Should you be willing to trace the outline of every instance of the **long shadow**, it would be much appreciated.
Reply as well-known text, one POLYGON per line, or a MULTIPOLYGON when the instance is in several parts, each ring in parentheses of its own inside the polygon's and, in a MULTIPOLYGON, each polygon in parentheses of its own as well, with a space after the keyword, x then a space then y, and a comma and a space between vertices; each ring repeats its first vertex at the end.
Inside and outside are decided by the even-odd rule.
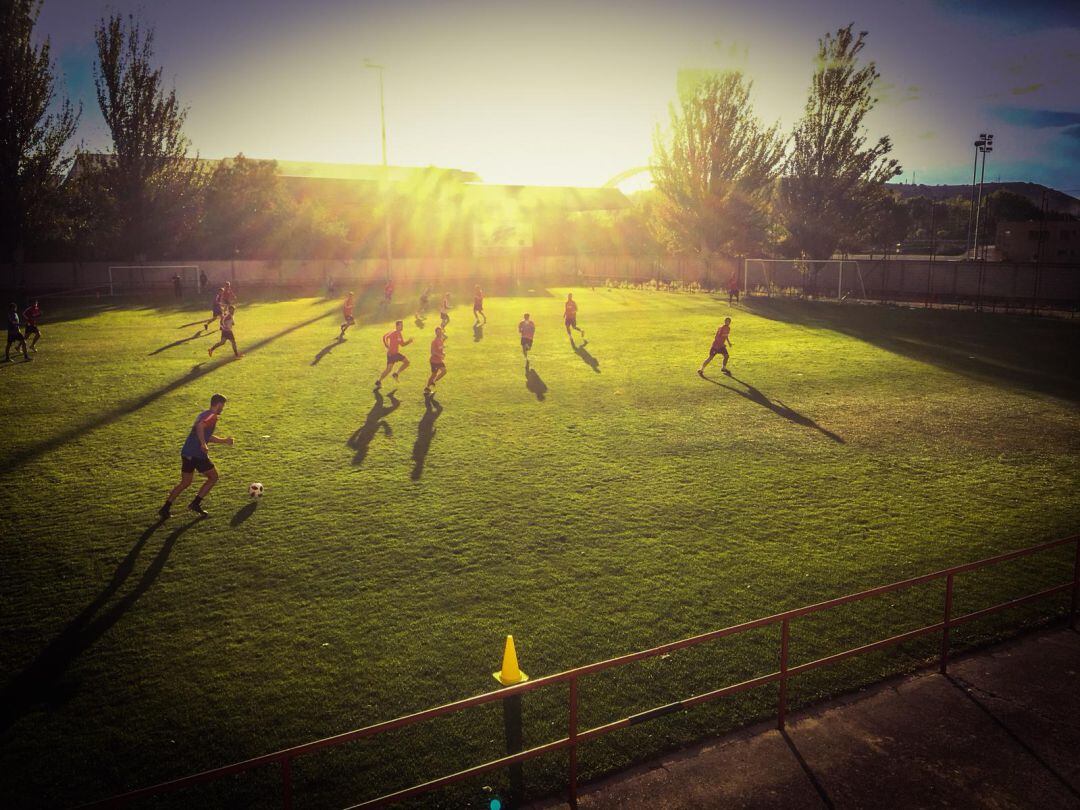
POLYGON ((591 367, 594 372, 600 373, 599 362, 592 354, 587 351, 585 347, 589 341, 583 341, 579 346, 571 338, 571 344, 575 352, 587 365, 591 367))
POLYGON ((254 500, 240 508, 230 520, 230 526, 234 528, 238 527, 254 514, 257 508, 258 502, 254 500))
POLYGON ((744 381, 729 375, 731 379, 745 387, 746 391, 725 384, 711 377, 701 374, 702 378, 713 384, 735 393, 751 401, 796 424, 817 430, 831 440, 840 444, 845 444, 843 438, 831 431, 822 427, 812 419, 801 414, 787 406, 781 401, 772 401, 759 390, 744 381))
POLYGON ((130 577, 140 554, 152 536, 165 521, 159 520, 145 530, 114 572, 110 581, 96 598, 71 621, 20 674, 16 675, 4 688, 0 696, 0 732, 5 731, 21 716, 38 704, 60 702, 72 689, 60 689, 55 686, 73 662, 124 616, 153 584, 163 569, 178 539, 201 518, 194 518, 173 530, 167 537, 133 588, 106 610, 106 605, 130 577))
POLYGON ((153 356, 161 353, 167 350, 187 343, 201 337, 207 337, 213 332, 200 330, 193 335, 189 337, 178 340, 161 347, 149 353, 148 356, 153 356))
POLYGON ((479 342, 483 339, 484 335, 484 324, 473 324, 473 330, 474 342, 479 342))
MULTIPOLYGON (((56 435, 16 451, 0 461, 0 467, 10 468, 19 466, 86 434, 134 413, 172 392, 203 377, 230 362, 231 358, 212 364, 197 364, 185 375, 136 399, 127 401, 56 435)), ((245 352, 249 355, 291 333, 336 314, 336 309, 289 327, 246 347, 245 352)))
POLYGON ((1074 348, 1080 344, 1080 323, 1058 319, 971 312, 899 308, 879 305, 848 305, 752 297, 745 299, 743 306, 755 314, 773 320, 820 329, 827 329, 859 339, 888 351, 1000 387, 1043 393, 1080 403, 1080 355, 1074 348))
POLYGON ((311 366, 315 366, 334 349, 342 344, 346 339, 342 336, 340 336, 333 341, 318 352, 311 363, 311 366))
POLYGON ((417 435, 412 454, 414 465, 410 478, 415 481, 421 478, 425 461, 435 434, 435 422, 444 410, 443 406, 435 400, 434 395, 430 395, 425 398, 425 412, 418 425, 417 435))
POLYGON ((538 401, 544 401, 544 400, 549 389, 536 371, 530 365, 526 364, 525 372, 526 382, 526 388, 535 395, 538 401))
POLYGON ((178 329, 188 328, 192 326, 202 326, 207 323, 207 319, 201 319, 179 326, 178 329))
POLYGON ((390 402, 390 406, 384 405, 384 398, 379 390, 374 391, 375 403, 366 418, 365 422, 350 438, 345 444, 356 452, 352 464, 357 465, 362 464, 368 452, 369 446, 377 434, 381 431, 388 437, 393 435, 392 429, 385 418, 399 407, 401 403, 396 397, 393 390, 387 396, 390 402))

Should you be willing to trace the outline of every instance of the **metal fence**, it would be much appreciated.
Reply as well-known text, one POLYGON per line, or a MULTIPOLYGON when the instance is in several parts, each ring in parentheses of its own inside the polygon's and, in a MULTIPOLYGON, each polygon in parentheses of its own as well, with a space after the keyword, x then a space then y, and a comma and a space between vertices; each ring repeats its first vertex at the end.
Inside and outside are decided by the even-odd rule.
POLYGON ((934 634, 940 634, 940 651, 937 664, 943 674, 948 666, 951 629, 998 612, 1071 590, 1070 624, 1075 630, 1080 599, 1080 534, 1056 540, 784 612, 529 681, 362 728, 157 785, 133 791, 88 806, 93 807, 120 807, 139 799, 160 795, 274 764, 281 768, 281 795, 284 808, 291 808, 293 795, 292 763, 297 757, 389 732, 486 704, 518 698, 521 694, 560 684, 568 685, 567 734, 562 738, 357 804, 355 808, 380 807, 428 792, 492 770, 506 768, 549 753, 568 749, 567 800, 576 809, 578 790, 578 749, 582 744, 606 734, 717 699, 768 684, 778 684, 777 725, 783 729, 788 713, 787 689, 790 678, 862 654, 934 634), (692 696, 589 729, 578 729, 579 681, 587 676, 743 632, 779 625, 780 631, 778 655, 779 668, 774 672, 692 696), (794 666, 790 665, 789 652, 792 624, 796 619, 851 603, 939 580, 946 581, 941 621, 794 666), (965 573, 1070 545, 1075 545, 1072 579, 1027 595, 958 616, 952 615, 956 577, 965 573))

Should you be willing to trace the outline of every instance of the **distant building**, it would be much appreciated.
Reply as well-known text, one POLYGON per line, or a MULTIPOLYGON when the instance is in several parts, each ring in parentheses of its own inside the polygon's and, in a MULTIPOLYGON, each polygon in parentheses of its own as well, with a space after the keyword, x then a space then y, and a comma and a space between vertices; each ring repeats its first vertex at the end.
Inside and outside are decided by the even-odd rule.
POLYGON ((997 223, 996 248, 1006 261, 1080 264, 1080 221, 1005 221, 997 223))

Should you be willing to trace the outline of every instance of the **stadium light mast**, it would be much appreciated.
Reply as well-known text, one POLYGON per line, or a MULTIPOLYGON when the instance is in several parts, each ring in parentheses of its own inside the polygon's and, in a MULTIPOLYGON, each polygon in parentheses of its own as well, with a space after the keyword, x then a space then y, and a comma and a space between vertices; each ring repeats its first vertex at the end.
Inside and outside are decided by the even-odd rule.
POLYGON ((966 242, 965 245, 965 259, 971 251, 972 247, 972 228, 975 210, 976 181, 977 177, 979 150, 980 146, 985 145, 985 135, 981 135, 979 140, 974 141, 974 152, 973 175, 969 208, 969 218, 966 242))
POLYGON ((994 134, 982 133, 975 144, 977 150, 976 157, 981 153, 982 157, 982 164, 978 188, 978 198, 975 211, 975 218, 974 241, 973 258, 978 258, 980 219, 985 173, 986 154, 992 151, 994 134))
MULTIPOLYGON (((388 195, 390 189, 387 156, 387 144, 385 114, 383 73, 386 67, 365 57, 363 66, 377 71, 379 80, 380 117, 381 129, 381 155, 383 171, 384 187, 388 195)), ((388 201, 385 219, 385 237, 386 259, 387 264, 386 275, 388 281, 392 280, 392 235, 390 206, 388 201)))

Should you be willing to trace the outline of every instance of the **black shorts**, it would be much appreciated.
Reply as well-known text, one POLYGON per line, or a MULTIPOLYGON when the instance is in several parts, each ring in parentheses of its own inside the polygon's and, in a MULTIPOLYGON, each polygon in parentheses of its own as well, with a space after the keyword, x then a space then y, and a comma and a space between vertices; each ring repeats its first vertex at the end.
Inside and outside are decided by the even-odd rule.
POLYGON ((474 302, 473 309, 474 313, 481 312, 482 314, 483 310, 483 305, 481 304, 475 304, 474 302))
POLYGON ((450 318, 449 314, 445 312, 441 312, 440 315, 441 319, 444 324, 449 322, 450 318))
POLYGON ((346 315, 344 318, 344 323, 348 325, 353 325, 355 322, 354 316, 350 315, 346 315))
POLYGON ((235 338, 233 332, 230 330, 221 330, 220 334, 223 341, 227 340, 230 341, 235 342, 235 338))
POLYGON ((565 325, 569 327, 577 328, 576 316, 574 317, 569 317, 564 319, 565 325))
POLYGON ((222 308, 218 305, 212 306, 212 316, 216 318, 221 316, 222 312, 222 308))
POLYGON ((727 349, 724 345, 719 345, 713 344, 710 350, 710 359, 718 354, 723 356, 725 360, 729 357, 727 349))
POLYGON ((406 357, 400 353, 387 353, 387 366, 397 362, 401 362, 406 361, 406 357))
POLYGON ((533 339, 531 338, 521 337, 521 346, 527 350, 531 350, 533 343, 533 339))
POLYGON ((182 456, 182 473, 187 474, 196 471, 205 474, 216 468, 213 462, 207 457, 190 457, 182 456))
POLYGON ((32 334, 40 337, 40 332, 36 325, 32 324, 27 324, 25 328, 25 335, 28 339, 32 334))
POLYGON ((430 365, 432 373, 434 373, 440 370, 445 371, 446 367, 444 363, 432 361, 431 360, 430 365))
POLYGON ((24 341, 24 337, 21 331, 15 330, 8 330, 8 343, 15 342, 20 342, 24 341))

